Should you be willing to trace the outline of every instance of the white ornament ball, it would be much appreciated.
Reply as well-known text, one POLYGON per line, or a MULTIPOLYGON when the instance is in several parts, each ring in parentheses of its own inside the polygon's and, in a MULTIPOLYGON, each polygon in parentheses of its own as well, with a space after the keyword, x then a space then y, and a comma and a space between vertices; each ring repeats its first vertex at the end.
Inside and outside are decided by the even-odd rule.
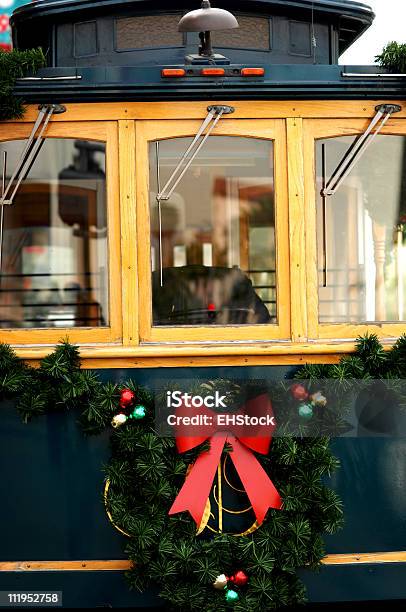
POLYGON ((228 580, 225 574, 222 574, 218 576, 213 584, 214 588, 218 590, 224 590, 227 586, 228 580))
POLYGON ((114 417, 111 423, 113 427, 113 428, 117 428, 126 423, 127 419, 127 416, 124 414, 119 414, 115 416, 114 417))

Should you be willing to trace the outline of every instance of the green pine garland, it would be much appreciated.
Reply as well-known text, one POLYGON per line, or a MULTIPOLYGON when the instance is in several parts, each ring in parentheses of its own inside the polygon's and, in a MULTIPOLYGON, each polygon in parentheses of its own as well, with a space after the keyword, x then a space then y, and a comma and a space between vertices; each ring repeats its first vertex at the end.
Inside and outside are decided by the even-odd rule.
MULTIPOLYGON (((343 513, 339 497, 321 481, 338 467, 338 461, 329 450, 329 438, 308 438, 275 437, 269 458, 258 458, 273 480, 284 501, 283 511, 270 510, 261 529, 246 537, 219 534, 210 539, 196 536, 196 525, 186 512, 169 518, 168 511, 184 480, 186 471, 196 454, 178 455, 173 439, 159 437, 155 434, 153 398, 148 391, 129 381, 121 385, 100 382, 97 374, 80 369, 79 349, 64 342, 35 369, 24 364, 7 345, 0 345, 0 392, 3 398, 13 398, 24 422, 44 413, 71 410, 78 413, 85 432, 96 434, 110 427, 112 417, 117 414, 121 388, 131 388, 147 410, 147 417, 140 421, 131 420, 111 432, 112 455, 105 476, 110 481, 108 508, 114 522, 127 532, 126 551, 133 565, 127 576, 130 586, 142 591, 150 587, 158 588, 161 597, 170 609, 218 612, 230 609, 222 592, 214 589, 212 583, 219 574, 231 575, 240 569, 250 576, 248 585, 240 589, 240 599, 232 606, 235 611, 271 610, 305 601, 305 590, 295 573, 299 567, 317 568, 324 554, 323 533, 335 533, 343 523, 343 513)), ((338 365, 305 365, 297 375, 309 386, 324 379, 335 379, 338 386, 350 387, 350 379, 387 379, 404 378, 406 374, 406 336, 401 337, 389 352, 385 351, 375 335, 358 339, 355 355, 343 358, 338 365)), ((281 409, 286 413, 286 394, 272 396, 276 417, 281 409)), ((339 430, 343 422, 345 408, 345 404, 334 406, 339 430)))
POLYGON ((45 57, 41 49, 35 49, 24 51, 14 50, 10 52, 0 51, 0 120, 8 120, 21 118, 25 112, 23 101, 14 94, 14 88, 16 80, 29 74, 34 74, 37 70, 45 65, 45 57))

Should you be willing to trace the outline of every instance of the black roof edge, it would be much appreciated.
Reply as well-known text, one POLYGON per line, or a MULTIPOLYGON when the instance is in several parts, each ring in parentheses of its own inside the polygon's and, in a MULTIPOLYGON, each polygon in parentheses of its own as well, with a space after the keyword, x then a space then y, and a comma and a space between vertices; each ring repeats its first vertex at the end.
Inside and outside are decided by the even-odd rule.
MULTIPOLYGON (((270 7, 277 6, 308 9, 318 11, 326 11, 344 15, 363 17, 372 22, 375 16, 372 8, 367 3, 356 0, 250 0, 249 4, 253 6, 253 10, 259 7, 270 7)), ((27 16, 48 14, 52 13, 77 11, 88 9, 95 9, 95 0, 34 0, 31 2, 21 6, 14 10, 13 17, 17 17, 24 14, 27 16)), ((152 4, 149 8, 153 9, 156 0, 98 0, 97 5, 97 9, 103 6, 126 5, 144 5, 152 4)), ((238 0, 233 2, 218 0, 217 4, 233 4, 238 11, 238 0)), ((191 6, 194 0, 190 0, 184 4, 191 10, 196 6, 191 6)), ((177 10, 172 8, 168 10, 177 10)))
MULTIPOLYGON (((350 18, 359 23, 360 29, 363 31, 371 25, 375 17, 374 13, 371 7, 362 2, 350 0, 308 0, 249 0, 251 2, 223 0, 220 4, 237 11, 239 10, 239 4, 245 5, 245 10, 260 10, 264 11, 268 6, 270 11, 274 8, 312 10, 316 13, 332 13, 340 17, 350 18)), ((14 10, 11 20, 13 25, 24 20, 51 15, 68 14, 68 13, 95 10, 101 11, 117 5, 131 7, 137 10, 137 5, 143 10, 160 10, 155 0, 99 0, 96 7, 94 0, 35 0, 14 10)), ((178 2, 185 5, 185 10, 191 7, 191 2, 178 2)), ((176 6, 171 6, 169 10, 176 10, 176 6)))

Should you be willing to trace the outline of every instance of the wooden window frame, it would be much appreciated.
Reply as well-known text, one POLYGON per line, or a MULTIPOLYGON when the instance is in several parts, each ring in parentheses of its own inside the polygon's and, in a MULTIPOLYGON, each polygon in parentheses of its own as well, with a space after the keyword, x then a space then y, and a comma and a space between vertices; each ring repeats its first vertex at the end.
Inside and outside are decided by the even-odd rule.
MULTIPOLYGON (((406 322, 392 323, 379 323, 368 322, 364 324, 338 323, 319 323, 319 287, 317 241, 317 205, 316 182, 316 141, 320 139, 331 138, 343 136, 356 136, 364 133, 371 120, 347 118, 349 119, 310 119, 304 121, 304 133, 305 197, 306 231, 307 289, 308 334, 310 340, 324 341, 329 340, 355 340, 358 336, 373 333, 383 340, 394 340, 404 333, 406 322)), ((406 136, 406 119, 391 118, 387 125, 381 131, 381 135, 389 135, 406 136)))
MULTIPOLYGON (((374 114, 376 104, 392 102, 402 105, 402 110, 389 123, 383 133, 390 133, 406 119, 406 104, 398 100, 338 100, 304 101, 296 100, 226 101, 236 108, 232 117, 226 117, 220 122, 237 121, 251 125, 259 119, 268 125, 274 120, 281 121, 288 148, 283 154, 289 181, 283 195, 288 217, 289 247, 282 256, 289 261, 290 269, 286 281, 292 288, 285 307, 290 316, 290 334, 286 340, 245 338, 241 341, 236 337, 229 341, 212 340, 175 342, 170 339, 158 342, 143 342, 139 329, 139 304, 143 307, 141 294, 144 289, 138 277, 137 201, 137 183, 144 173, 135 177, 136 132, 141 134, 147 122, 194 121, 194 127, 200 125, 207 112, 208 101, 77 103, 66 104, 66 113, 53 116, 47 132, 62 137, 86 137, 86 133, 78 134, 81 125, 89 137, 103 140, 103 126, 108 126, 112 158, 107 157, 115 183, 109 184, 108 217, 117 220, 110 228, 110 304, 117 314, 107 341, 104 328, 60 330, 26 330, 0 331, 0 340, 14 345, 20 356, 34 361, 49 353, 49 347, 57 343, 64 335, 81 345, 81 354, 89 367, 163 367, 213 365, 257 365, 296 364, 311 361, 319 363, 336 363, 340 355, 352 352, 357 334, 370 330, 378 332, 385 346, 390 346, 397 337, 406 330, 406 324, 398 324, 390 331, 381 327, 351 326, 340 336, 335 325, 330 334, 319 334, 318 313, 317 255, 314 251, 315 241, 316 217, 310 214, 315 205, 314 162, 314 128, 318 122, 324 126, 338 121, 345 130, 355 121, 357 134, 368 126, 374 114)), ((22 121, 12 120, 0 124, 0 139, 5 140, 27 137, 38 114, 38 105, 29 105, 22 121)), ((325 130, 319 137, 326 137, 325 130)))
POLYGON ((194 136, 201 125, 201 121, 192 120, 158 121, 137 122, 136 132, 137 220, 137 235, 143 239, 138 241, 139 325, 139 334, 141 343, 176 343, 246 341, 285 341, 291 339, 290 308, 290 284, 289 257, 285 255, 289 252, 289 236, 286 163, 287 163, 285 122, 281 120, 256 120, 244 121, 233 119, 227 119, 217 125, 215 134, 221 136, 232 136, 270 140, 274 142, 275 208, 276 264, 277 304, 278 324, 255 325, 154 327, 152 323, 152 292, 150 242, 150 211, 149 178, 147 170, 149 166, 149 143, 158 140, 194 136))
MULTIPOLYGON (((70 342, 80 344, 107 343, 117 343, 122 341, 121 275, 120 222, 119 197, 118 144, 117 122, 108 121, 79 121, 74 123, 58 121, 50 123, 47 130, 46 138, 93 140, 106 143, 106 178, 108 241, 109 325, 102 327, 54 328, 0 329, 0 341, 16 346, 31 345, 53 345, 57 343, 63 338, 68 338, 70 342)), ((6 123, 0 125, 0 142, 27 139, 32 129, 32 123, 19 122, 14 124, 6 123)))

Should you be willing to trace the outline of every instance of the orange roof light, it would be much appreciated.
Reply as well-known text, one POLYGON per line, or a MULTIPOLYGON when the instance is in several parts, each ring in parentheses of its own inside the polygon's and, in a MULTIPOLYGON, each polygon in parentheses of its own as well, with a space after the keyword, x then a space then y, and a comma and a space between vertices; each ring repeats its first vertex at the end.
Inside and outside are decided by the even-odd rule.
POLYGON ((265 69, 263 68, 250 68, 246 67, 248 68, 242 68, 241 73, 242 76, 245 77, 260 76, 264 76, 265 74, 265 69))
POLYGON ((167 77, 165 78, 171 77, 180 78, 178 77, 183 77, 187 74, 186 73, 185 69, 163 69, 161 72, 162 77, 167 77))
POLYGON ((201 75, 206 76, 224 76, 225 74, 225 69, 221 68, 203 68, 201 71, 201 75))

